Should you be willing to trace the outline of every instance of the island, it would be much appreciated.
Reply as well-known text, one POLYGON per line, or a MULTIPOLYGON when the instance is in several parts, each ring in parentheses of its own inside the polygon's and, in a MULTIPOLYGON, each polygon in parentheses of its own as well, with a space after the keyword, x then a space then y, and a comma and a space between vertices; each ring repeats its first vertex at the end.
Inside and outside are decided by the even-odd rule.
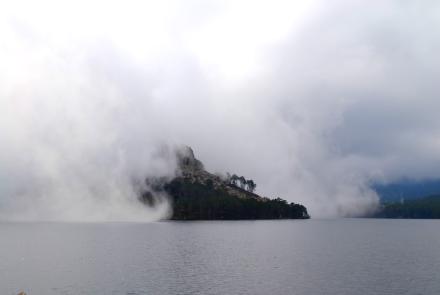
POLYGON ((440 179, 436 178, 415 180, 415 179, 402 178, 388 183, 372 183, 371 188, 376 192, 380 199, 380 203, 376 211, 366 217, 383 218, 423 219, 440 219, 440 179))
POLYGON ((373 217, 380 218, 393 218, 416 219, 440 219, 440 195, 432 195, 430 196, 413 199, 387 202, 383 203, 373 217))
POLYGON ((176 177, 172 179, 158 178, 146 178, 147 189, 140 194, 140 199, 145 205, 152 206, 157 202, 157 196, 168 196, 172 207, 172 214, 169 219, 176 220, 246 220, 269 219, 306 219, 310 218, 305 205, 290 203, 283 199, 263 197, 255 193, 256 183, 242 176, 232 175, 228 173, 224 176, 212 174, 205 170, 203 163, 196 158, 193 151, 189 146, 177 151, 178 172, 176 177))

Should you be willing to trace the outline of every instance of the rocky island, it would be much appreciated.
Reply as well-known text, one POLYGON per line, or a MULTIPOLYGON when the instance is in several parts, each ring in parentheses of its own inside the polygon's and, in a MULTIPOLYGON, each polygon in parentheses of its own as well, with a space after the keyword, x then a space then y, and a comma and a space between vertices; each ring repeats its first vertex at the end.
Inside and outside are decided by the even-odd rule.
POLYGON ((260 196, 254 192, 256 185, 253 180, 247 180, 242 176, 228 174, 224 177, 213 174, 205 170, 202 162, 196 159, 191 148, 187 147, 176 152, 179 171, 178 176, 173 179, 151 178, 146 180, 149 190, 143 192, 140 197, 141 201, 145 204, 151 206, 157 201, 157 195, 167 195, 170 199, 172 206, 172 214, 170 219, 175 220, 237 220, 246 219, 250 220, 257 219, 306 219, 310 218, 306 208, 300 204, 290 203, 280 198, 269 198, 260 196))

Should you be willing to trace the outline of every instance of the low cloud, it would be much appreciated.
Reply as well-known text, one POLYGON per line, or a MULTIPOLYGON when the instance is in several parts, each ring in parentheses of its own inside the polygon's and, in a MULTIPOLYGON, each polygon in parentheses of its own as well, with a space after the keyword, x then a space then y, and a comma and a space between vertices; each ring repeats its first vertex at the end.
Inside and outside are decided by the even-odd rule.
POLYGON ((436 111, 439 104, 436 87, 440 66, 436 56, 440 46, 438 34, 440 6, 435 2, 411 3, 396 1, 367 3, 360 1, 335 1, 331 5, 323 1, 213 1, 208 3, 194 0, 189 2, 165 1, 161 5, 136 1, 122 5, 115 2, 80 2, 64 6, 48 0, 36 3, 18 2, 1 8, 0 77, 0 218, 22 220, 153 220, 167 215, 167 206, 152 210, 139 205, 133 183, 151 175, 172 177, 175 172, 175 161, 158 153, 163 145, 189 144, 208 169, 214 172, 233 172, 256 180, 258 193, 303 203, 314 216, 354 216, 372 210, 377 203, 377 197, 368 184, 375 181, 387 182, 403 177, 422 179, 439 177, 440 120, 436 111))

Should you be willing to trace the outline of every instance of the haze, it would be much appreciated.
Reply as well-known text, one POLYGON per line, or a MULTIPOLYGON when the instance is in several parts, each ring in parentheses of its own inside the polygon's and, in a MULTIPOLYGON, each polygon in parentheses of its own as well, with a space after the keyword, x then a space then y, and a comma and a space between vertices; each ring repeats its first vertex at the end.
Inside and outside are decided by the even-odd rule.
POLYGON ((166 203, 152 210, 137 203, 135 184, 150 175, 173 177, 175 170, 175 160, 162 150, 166 147, 184 144, 191 146, 209 171, 221 173, 232 172, 256 180, 258 193, 304 204, 313 217, 357 216, 375 208, 379 197, 368 187, 371 182, 387 182, 402 178, 424 179, 440 177, 440 123, 438 90, 440 39, 440 4, 436 1, 247 1, 45 1, 2 1, 0 10, 0 218, 6 220, 126 220, 147 221, 164 217, 169 212, 166 203))

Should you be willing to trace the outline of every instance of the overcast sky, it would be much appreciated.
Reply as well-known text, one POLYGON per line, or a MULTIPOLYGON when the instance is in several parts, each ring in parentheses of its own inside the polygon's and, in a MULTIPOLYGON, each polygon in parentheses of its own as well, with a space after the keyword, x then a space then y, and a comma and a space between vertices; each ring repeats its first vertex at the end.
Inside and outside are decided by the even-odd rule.
POLYGON ((377 196, 367 187, 370 182, 388 182, 403 178, 423 179, 440 177, 440 101, 438 88, 440 73, 440 5, 438 1, 283 1, 196 1, 17 1, 0 3, 0 219, 103 220, 152 220, 164 215, 167 207, 152 211, 138 206, 132 186, 132 181, 150 175, 172 175, 175 167, 173 160, 158 152, 163 145, 190 144, 209 171, 222 173, 232 172, 255 180, 258 193, 303 203, 314 217, 361 214, 377 205, 377 196))

